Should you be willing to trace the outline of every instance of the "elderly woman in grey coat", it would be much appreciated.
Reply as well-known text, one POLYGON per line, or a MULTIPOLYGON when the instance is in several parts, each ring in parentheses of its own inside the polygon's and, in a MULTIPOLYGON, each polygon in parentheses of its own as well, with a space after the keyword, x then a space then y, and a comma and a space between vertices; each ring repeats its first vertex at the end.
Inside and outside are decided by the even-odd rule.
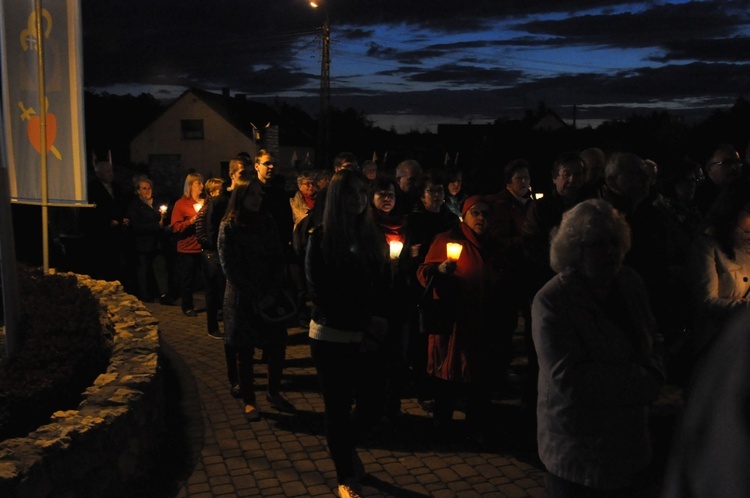
POLYGON ((652 456, 647 423, 648 405, 658 397, 664 378, 660 360, 652 349, 655 326, 642 280, 635 271, 621 265, 630 244, 630 231, 624 219, 607 201, 588 200, 567 211, 551 243, 551 266, 559 273, 546 284, 535 297, 532 308, 532 331, 540 366, 537 411, 539 456, 548 469, 548 489, 551 497, 574 496, 628 496, 639 483, 638 476, 647 468, 652 456))

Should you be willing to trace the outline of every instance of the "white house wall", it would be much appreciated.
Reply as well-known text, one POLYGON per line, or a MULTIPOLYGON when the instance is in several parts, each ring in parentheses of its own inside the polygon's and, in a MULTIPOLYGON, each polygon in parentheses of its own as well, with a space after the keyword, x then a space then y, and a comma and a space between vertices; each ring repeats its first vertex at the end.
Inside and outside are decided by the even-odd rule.
POLYGON ((252 140, 231 125, 196 96, 188 93, 180 98, 147 128, 134 138, 131 143, 131 158, 133 162, 148 164, 150 155, 180 155, 183 173, 192 168, 207 177, 220 175, 220 163, 228 161, 238 153, 243 151, 255 156, 256 146, 252 140), (204 124, 204 138, 200 140, 185 140, 181 138, 181 120, 195 120, 202 119, 204 124))

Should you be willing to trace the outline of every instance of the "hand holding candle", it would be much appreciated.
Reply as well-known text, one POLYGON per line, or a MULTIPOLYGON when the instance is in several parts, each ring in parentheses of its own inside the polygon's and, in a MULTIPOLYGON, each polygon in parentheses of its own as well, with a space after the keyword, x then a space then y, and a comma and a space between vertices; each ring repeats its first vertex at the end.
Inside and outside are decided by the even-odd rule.
POLYGON ((403 249, 403 242, 397 240, 393 240, 389 242, 390 255, 391 260, 398 259, 403 249))
POLYGON ((166 214, 167 210, 168 210, 168 206, 166 205, 162 205, 159 207, 159 211, 162 215, 166 214))
POLYGON ((447 258, 451 261, 456 262, 460 257, 462 250, 462 246, 460 243, 448 242, 446 246, 447 254, 447 258))

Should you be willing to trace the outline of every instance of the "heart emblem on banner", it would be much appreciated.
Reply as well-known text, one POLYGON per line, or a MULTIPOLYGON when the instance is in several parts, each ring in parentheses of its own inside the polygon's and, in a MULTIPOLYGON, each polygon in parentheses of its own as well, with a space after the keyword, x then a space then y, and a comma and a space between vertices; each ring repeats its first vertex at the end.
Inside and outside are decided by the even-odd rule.
MULTIPOLYGON (((41 120, 40 116, 36 115, 31 117, 30 118, 27 127, 27 132, 30 142, 37 152, 41 152, 41 120)), ((48 152, 52 149, 56 135, 57 128, 56 117, 54 114, 48 113, 46 115, 46 147, 48 152)))

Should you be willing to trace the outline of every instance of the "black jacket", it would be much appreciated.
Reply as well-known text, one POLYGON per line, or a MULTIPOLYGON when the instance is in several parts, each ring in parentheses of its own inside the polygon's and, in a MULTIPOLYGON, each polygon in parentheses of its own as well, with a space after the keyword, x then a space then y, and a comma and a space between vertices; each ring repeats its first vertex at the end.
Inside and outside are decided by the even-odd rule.
POLYGON ((127 211, 127 217, 130 221, 130 232, 132 237, 134 248, 137 253, 152 253, 157 251, 159 236, 162 229, 159 223, 161 216, 155 201, 151 207, 136 197, 131 203, 127 211))
POLYGON ((372 264, 368 266, 357 262, 354 258, 347 261, 326 262, 321 249, 322 237, 322 229, 318 228, 311 235, 305 258, 305 271, 309 296, 313 304, 311 316, 317 323, 345 331, 364 331, 369 323, 372 316, 387 316, 387 309, 390 283, 387 262, 379 266, 372 264))

